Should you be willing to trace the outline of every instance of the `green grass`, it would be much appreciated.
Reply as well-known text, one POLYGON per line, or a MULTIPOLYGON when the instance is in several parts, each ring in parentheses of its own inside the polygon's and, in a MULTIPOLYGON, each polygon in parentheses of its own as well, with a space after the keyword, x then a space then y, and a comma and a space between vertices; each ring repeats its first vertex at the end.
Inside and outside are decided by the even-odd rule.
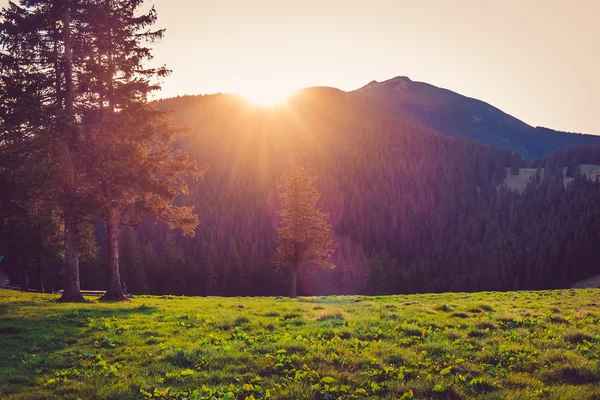
POLYGON ((54 295, 39 295, 0 290, 0 398, 17 399, 215 399, 334 399, 338 398, 439 399, 479 398, 494 399, 600 399, 600 290, 586 290, 367 297, 317 297, 296 299, 250 298, 201 298, 140 296, 126 303, 58 304, 54 295))

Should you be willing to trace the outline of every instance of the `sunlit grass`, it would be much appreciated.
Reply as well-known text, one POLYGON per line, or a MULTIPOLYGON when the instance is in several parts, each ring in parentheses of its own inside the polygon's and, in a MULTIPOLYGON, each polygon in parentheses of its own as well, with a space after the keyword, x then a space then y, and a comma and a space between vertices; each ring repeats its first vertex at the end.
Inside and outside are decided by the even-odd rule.
POLYGON ((0 398, 38 399, 239 398, 309 399, 350 398, 425 398, 442 399, 465 398, 509 398, 591 399, 600 397, 600 290, 556 291, 365 297, 317 297, 296 299, 250 298, 201 298, 141 296, 123 304, 100 303, 93 299, 87 304, 70 305, 53 303, 55 296, 24 294, 12 291, 0 291, 0 398))

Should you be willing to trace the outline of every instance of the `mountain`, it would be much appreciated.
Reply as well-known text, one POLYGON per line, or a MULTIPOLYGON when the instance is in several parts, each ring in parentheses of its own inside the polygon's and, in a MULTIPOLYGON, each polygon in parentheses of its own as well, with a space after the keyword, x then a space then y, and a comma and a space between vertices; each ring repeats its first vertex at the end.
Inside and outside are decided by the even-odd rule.
MULTIPOLYGON (((286 272, 276 270, 273 261, 276 248, 279 203, 278 184, 294 145, 301 146, 322 195, 318 206, 330 215, 337 245, 334 271, 307 271, 300 275, 300 294, 398 293, 526 289, 568 287, 571 282, 599 273, 600 255, 596 250, 600 241, 600 191, 598 184, 572 171, 569 185, 564 186, 563 167, 598 161, 599 149, 590 149, 591 154, 569 153, 536 162, 529 184, 525 180, 521 192, 511 190, 506 178, 527 165, 517 153, 491 147, 479 142, 442 134, 400 114, 390 113, 351 93, 324 87, 303 90, 291 99, 288 105, 273 109, 255 107, 232 95, 189 96, 161 101, 158 106, 174 110, 176 121, 191 128, 192 134, 178 145, 209 170, 204 181, 190 182, 190 195, 179 199, 182 204, 194 205, 201 221, 194 237, 185 237, 160 225, 144 225, 123 244, 122 277, 133 292, 149 291, 158 294, 282 295, 288 292, 286 272), (138 285, 146 275, 147 287, 138 285)), ((83 286, 102 287, 102 259, 82 266, 83 286)), ((99 243, 105 243, 100 229, 99 243)))
POLYGON ((561 149, 583 146, 600 145, 600 136, 561 132, 550 129, 531 126, 493 106, 482 101, 461 95, 452 91, 421 82, 416 82, 403 75, 383 82, 374 81, 351 93, 380 108, 394 114, 408 117, 432 129, 449 135, 477 140, 495 147, 516 150, 528 158, 540 157, 561 149))

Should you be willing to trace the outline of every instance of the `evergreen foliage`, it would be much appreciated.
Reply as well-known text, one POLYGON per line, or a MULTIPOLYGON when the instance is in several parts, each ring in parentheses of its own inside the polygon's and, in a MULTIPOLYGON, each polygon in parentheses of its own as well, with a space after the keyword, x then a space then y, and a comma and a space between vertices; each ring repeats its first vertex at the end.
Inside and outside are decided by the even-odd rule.
POLYGON ((283 177, 283 182, 281 186, 281 207, 279 214, 282 220, 278 232, 278 243, 276 264, 278 268, 283 269, 289 268, 292 276, 290 294, 292 298, 297 297, 297 277, 301 268, 335 268, 330 261, 333 248, 333 232, 327 220, 329 216, 316 208, 318 200, 321 196, 315 186, 315 177, 310 176, 306 168, 299 159, 299 155, 295 153, 283 177))
POLYGON ((85 233, 79 230, 80 225, 94 218, 104 219, 107 232, 103 248, 107 252, 108 276, 107 299, 118 300, 124 299, 119 268, 119 228, 120 224, 137 225, 147 218, 166 222, 171 227, 181 228, 192 236, 198 220, 191 207, 172 204, 175 196, 189 192, 184 176, 201 178, 206 168, 198 168, 185 153, 171 146, 186 130, 172 125, 169 114, 148 104, 148 96, 160 87, 158 80, 170 74, 165 67, 147 68, 145 63, 153 57, 148 44, 163 36, 164 30, 150 30, 158 17, 154 8, 144 14, 139 12, 144 2, 137 0, 67 0, 59 2, 45 0, 23 1, 11 3, 0 14, 0 66, 2 73, 0 84, 1 112, 0 151, 4 157, 0 167, 15 184, 25 173, 35 186, 23 190, 23 208, 27 206, 25 196, 35 194, 38 207, 54 210, 63 219, 65 274, 63 301, 80 301, 79 257, 86 249, 79 249, 78 245, 85 233))

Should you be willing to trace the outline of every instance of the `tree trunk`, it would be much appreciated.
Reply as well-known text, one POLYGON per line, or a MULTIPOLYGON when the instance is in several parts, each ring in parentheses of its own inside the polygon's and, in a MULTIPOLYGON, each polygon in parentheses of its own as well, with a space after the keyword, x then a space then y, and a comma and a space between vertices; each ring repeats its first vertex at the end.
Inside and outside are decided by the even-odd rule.
POLYGON ((292 274, 291 284, 290 293, 290 298, 296 298, 297 296, 297 284, 298 276, 297 269, 294 267, 291 268, 292 274))
POLYGON ((21 285, 21 291, 25 292, 29 291, 29 282, 28 278, 29 272, 29 265, 26 263, 23 264, 22 273, 23 273, 21 285))
POLYGON ((123 293, 122 288, 119 265, 119 216, 116 208, 110 207, 106 221, 107 229, 107 238, 108 258, 109 276, 108 289, 106 293, 103 297, 103 300, 112 300, 119 301, 126 300, 125 294, 123 293))
POLYGON ((65 267, 64 290, 62 295, 59 301, 64 302, 83 302, 84 299, 80 291, 79 267, 77 253, 77 239, 78 231, 76 219, 65 209, 65 267))
POLYGON ((41 251, 38 255, 38 261, 37 259, 38 265, 39 285, 39 289, 38 287, 40 293, 45 293, 44 283, 43 264, 43 257, 41 253, 41 251))
POLYGON ((78 237, 77 218, 75 207, 77 191, 76 169, 72 154, 77 146, 77 133, 75 127, 73 104, 74 99, 72 58, 71 21, 71 10, 67 9, 63 18, 64 50, 65 82, 65 91, 64 95, 65 105, 65 127, 68 132, 66 151, 64 156, 65 172, 68 180, 66 190, 66 200, 64 209, 65 249, 65 271, 64 290, 59 302, 81 302, 85 300, 80 292, 80 288, 78 256, 78 237))
MULTIPOLYGON (((64 14, 63 21, 64 49, 65 87, 64 99, 65 101, 65 107, 67 122, 72 133, 74 133, 73 126, 74 122, 74 111, 73 106, 74 98, 73 75, 73 62, 72 64, 73 52, 72 41, 70 28, 71 26, 71 10, 67 9, 64 14)), ((76 139, 74 135, 72 139, 76 139)))

